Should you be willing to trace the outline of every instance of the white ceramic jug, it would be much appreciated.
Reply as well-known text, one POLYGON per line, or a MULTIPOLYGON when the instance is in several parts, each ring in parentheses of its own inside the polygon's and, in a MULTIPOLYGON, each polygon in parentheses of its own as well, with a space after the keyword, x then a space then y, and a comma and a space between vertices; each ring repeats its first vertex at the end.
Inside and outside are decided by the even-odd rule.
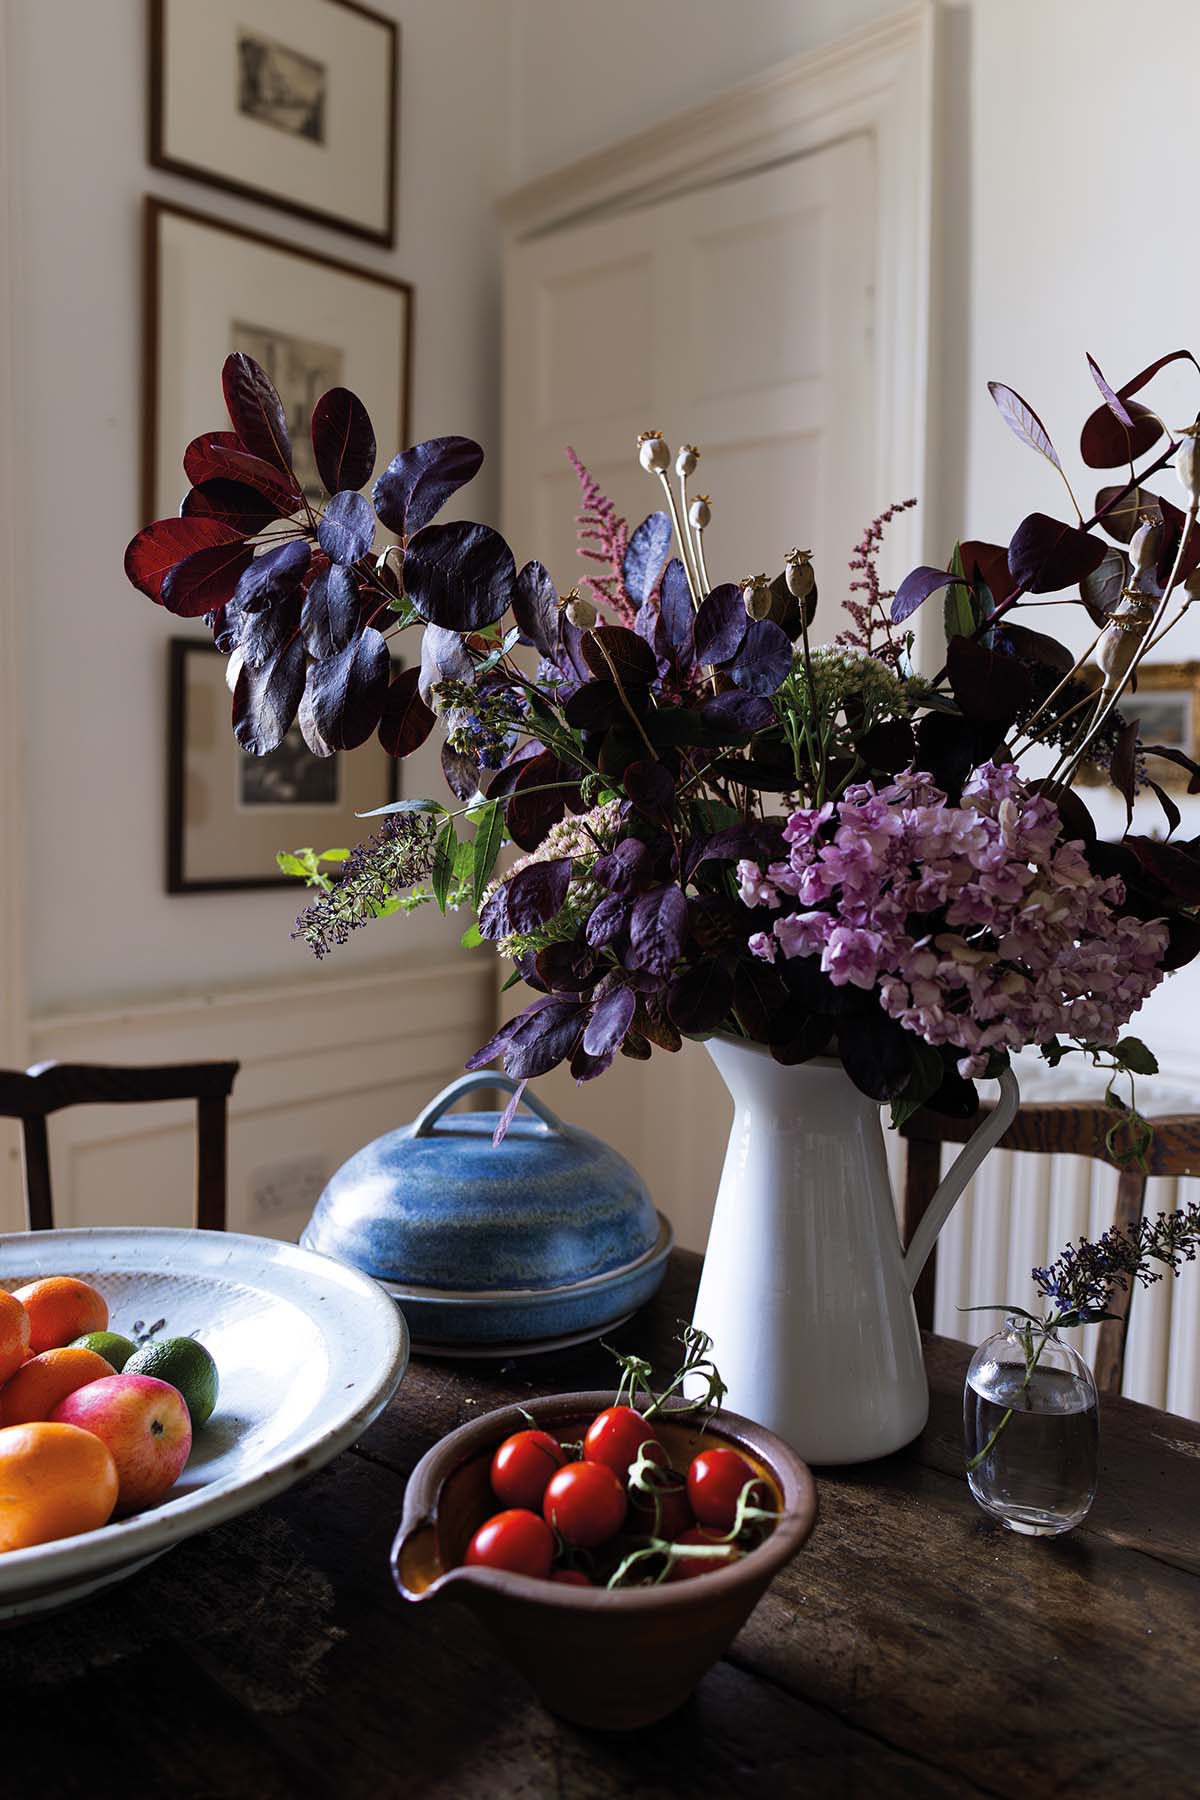
POLYGON ((999 1101, 954 1162, 905 1254, 901 1247, 878 1105, 858 1090, 834 1057, 785 1068, 758 1045, 722 1038, 707 1045, 736 1105, 696 1306, 694 1322, 714 1339, 713 1357, 729 1389, 727 1405, 776 1432, 810 1463, 855 1463, 883 1456, 911 1441, 925 1427, 928 1393, 912 1291, 942 1225, 983 1158, 1008 1127, 1020 1103, 1016 1079, 1008 1070, 1001 1075, 999 1101))

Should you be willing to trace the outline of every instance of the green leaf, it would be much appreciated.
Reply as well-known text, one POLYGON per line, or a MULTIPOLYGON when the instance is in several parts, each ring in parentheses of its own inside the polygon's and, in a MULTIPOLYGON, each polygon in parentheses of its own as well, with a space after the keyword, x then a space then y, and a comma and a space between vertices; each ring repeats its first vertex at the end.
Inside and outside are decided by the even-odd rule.
POLYGON ((944 1065, 938 1052, 922 1040, 914 1037, 911 1049, 913 1065, 908 1082, 900 1095, 891 1103, 892 1125, 898 1128, 916 1113, 937 1091, 943 1081, 944 1065))
POLYGON ((354 815, 359 818, 365 818, 398 813, 443 813, 446 809, 440 802, 426 798, 412 798, 393 802, 354 815))
POLYGON ((960 635, 970 637, 975 631, 982 620, 977 614, 973 596, 963 577, 965 573, 962 561, 960 545, 956 544, 949 566, 950 572, 961 579, 952 582, 946 590, 944 604, 944 624, 947 639, 960 635))
POLYGON ((434 862, 431 877, 431 883, 435 899, 441 912, 445 912, 447 899, 454 872, 455 860, 458 849, 458 840, 453 817, 448 817, 439 834, 435 848, 434 862))
POLYGON ((499 801, 492 801, 485 807, 479 809, 472 849, 473 856, 472 873, 472 903, 478 908, 496 862, 503 836, 503 821, 499 801))
POLYGON ((469 926, 460 939, 461 946, 468 949, 480 946, 484 940, 477 920, 469 926))
POLYGON ((453 878, 455 887, 462 887, 469 881, 473 868, 473 855, 474 847, 472 838, 465 838, 457 844, 454 863, 453 878))
POLYGON ((326 850, 320 853, 317 861, 341 864, 349 859, 351 852, 348 848, 337 848, 326 850))
POLYGON ((297 855, 285 852, 279 852, 276 857, 277 864, 282 872, 293 877, 306 878, 310 871, 305 862, 297 855))
POLYGON ((1125 1068, 1136 1074, 1151 1075, 1159 1073, 1159 1064, 1154 1054, 1143 1041, 1135 1037, 1130 1036, 1120 1039, 1116 1047, 1115 1054, 1125 1068))
POLYGON ((506 992, 523 980, 520 970, 514 970, 503 984, 500 991, 502 993, 506 992))

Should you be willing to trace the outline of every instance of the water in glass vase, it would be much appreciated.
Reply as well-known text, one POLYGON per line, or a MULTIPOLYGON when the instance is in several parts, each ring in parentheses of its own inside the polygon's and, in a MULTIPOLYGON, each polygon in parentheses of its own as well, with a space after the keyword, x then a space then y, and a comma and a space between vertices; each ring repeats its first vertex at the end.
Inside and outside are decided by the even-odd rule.
POLYGON ((964 1425, 969 1487, 982 1508, 1014 1531, 1032 1535, 1055 1535, 1075 1527, 1087 1514, 1095 1493, 1098 1457, 1098 1412, 1096 1390, 1089 1367, 1068 1347, 1051 1336, 1042 1347, 1036 1366, 1030 1369, 1024 1332, 1011 1326, 980 1347, 972 1361, 964 1391, 964 1425))

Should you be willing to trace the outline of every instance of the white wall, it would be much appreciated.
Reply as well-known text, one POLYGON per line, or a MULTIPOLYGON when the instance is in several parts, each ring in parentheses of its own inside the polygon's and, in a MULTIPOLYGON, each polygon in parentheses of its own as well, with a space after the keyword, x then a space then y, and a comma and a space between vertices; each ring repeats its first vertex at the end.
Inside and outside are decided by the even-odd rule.
MULTIPOLYGON (((392 254, 147 167, 144 0, 8 0, 7 99, 20 166, 12 172, 21 205, 18 329, 26 383, 26 485, 20 527, 27 550, 25 580, 28 949, 30 1004, 34 1016, 249 980, 326 976, 288 936, 298 896, 288 891, 170 897, 163 892, 165 639, 182 627, 127 586, 120 569, 125 543, 139 524, 140 201, 146 190, 409 280, 415 284, 412 425, 417 436, 455 430, 497 443, 497 237, 492 208, 505 126, 505 8, 484 0, 391 0, 402 27, 399 237, 392 254)), ((363 935, 336 959, 341 973, 359 973, 385 959, 455 943, 462 926, 423 916, 363 935)), ((487 519, 496 509, 496 470, 486 468, 471 490, 471 509, 487 519)), ((410 784, 440 782, 431 753, 405 774, 410 784)))

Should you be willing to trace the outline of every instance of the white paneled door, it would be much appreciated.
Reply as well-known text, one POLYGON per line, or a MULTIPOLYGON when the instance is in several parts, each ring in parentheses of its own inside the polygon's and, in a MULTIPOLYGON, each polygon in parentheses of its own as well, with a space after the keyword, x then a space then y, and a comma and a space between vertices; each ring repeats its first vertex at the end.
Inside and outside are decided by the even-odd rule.
MULTIPOLYGON (((834 636, 848 588, 847 560, 868 519, 890 498, 874 493, 872 309, 877 234, 874 140, 863 132, 773 167, 509 246, 506 276, 504 490, 505 527, 519 562, 537 555, 564 590, 588 570, 575 554, 578 484, 564 452, 571 445, 631 525, 661 504, 661 490, 636 462, 636 434, 649 427, 702 450, 693 490, 712 495, 713 521, 705 540, 713 581, 777 572, 792 545, 813 549, 819 575, 821 636, 834 636)), ((649 1065, 620 1059, 607 1076, 578 1090, 562 1070, 539 1085, 565 1114, 605 1137, 634 1161, 685 1243, 703 1246, 732 1108, 702 1048, 688 1044, 677 1057, 657 1053, 649 1065)))

